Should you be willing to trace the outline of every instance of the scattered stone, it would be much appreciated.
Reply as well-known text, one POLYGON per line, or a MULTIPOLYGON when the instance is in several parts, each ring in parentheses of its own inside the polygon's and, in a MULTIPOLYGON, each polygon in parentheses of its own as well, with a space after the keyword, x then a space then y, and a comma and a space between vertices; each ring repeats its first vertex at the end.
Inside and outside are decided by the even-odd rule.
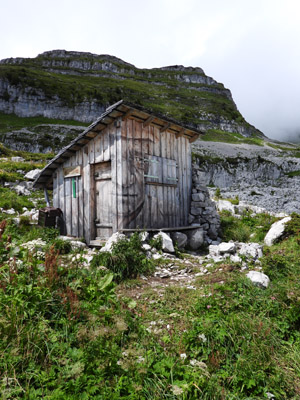
POLYGON ((177 243, 178 248, 180 249, 184 249, 186 247, 188 240, 188 239, 187 235, 181 232, 173 232, 172 234, 171 232, 171 237, 173 241, 173 242, 177 243))
POLYGON ((188 232, 188 246, 191 250, 195 251, 199 249, 204 243, 204 233, 202 229, 200 228, 198 229, 192 230, 188 232))
POLYGON ((149 236, 150 236, 148 232, 144 231, 145 232, 141 232, 139 235, 141 242, 144 243, 149 241, 149 236))
POLYGON ((240 258, 238 255, 231 255, 230 258, 231 262, 235 263, 239 263, 242 262, 241 256, 240 258))
POLYGON ((219 247, 219 251, 221 254, 228 253, 234 253, 236 249, 236 247, 234 243, 228 242, 230 243, 223 242, 221 243, 220 243, 218 247, 219 247))
POLYGON ((24 178, 30 180, 34 181, 38 176, 42 170, 40 169, 35 169, 33 170, 32 170, 25 174, 24 178))
POLYGON ((88 247, 87 246, 86 244, 79 240, 75 240, 74 237, 64 236, 60 235, 59 238, 60 240, 69 241, 71 246, 72 250, 84 249, 88 247))
POLYGON ((239 248, 238 251, 237 251, 239 255, 243 255, 247 257, 248 258, 252 258, 255 260, 262 257, 263 255, 262 247, 260 244, 256 243, 240 243, 238 244, 239 248))
POLYGON ((20 195, 25 195, 27 196, 31 194, 31 192, 23 186, 21 185, 17 185, 13 187, 13 188, 19 196, 20 195))
POLYGON ((230 201, 226 200, 219 200, 216 202, 217 208, 220 211, 227 211, 231 213, 231 214, 235 214, 235 210, 234 206, 230 201))
POLYGON ((22 157, 18 156, 13 156, 12 158, 11 156, 11 161, 16 162, 22 162, 26 160, 22 157))
POLYGON ((285 228, 286 223, 291 220, 291 217, 286 217, 281 220, 276 222, 273 224, 268 232, 265 237, 264 242, 267 246, 271 246, 283 235, 285 228))
POLYGON ((116 232, 107 240, 105 245, 100 249, 100 252, 111 252, 112 250, 113 245, 119 241, 122 240, 126 239, 126 237, 125 235, 118 232, 116 232))
POLYGON ((146 251, 151 251, 151 246, 149 244, 145 243, 142 245, 142 248, 146 251))
POLYGON ((263 288, 267 288, 269 286, 270 280, 268 276, 263 273, 256 271, 249 271, 246 276, 250 279, 253 283, 254 284, 263 288))
POLYGON ((16 214, 16 211, 12 208, 7 210, 2 210, 2 212, 7 214, 10 215, 16 214))
POLYGON ((161 231, 152 238, 155 239, 161 238, 162 244, 162 251, 170 253, 174 253, 174 248, 172 240, 169 235, 164 232, 161 231))

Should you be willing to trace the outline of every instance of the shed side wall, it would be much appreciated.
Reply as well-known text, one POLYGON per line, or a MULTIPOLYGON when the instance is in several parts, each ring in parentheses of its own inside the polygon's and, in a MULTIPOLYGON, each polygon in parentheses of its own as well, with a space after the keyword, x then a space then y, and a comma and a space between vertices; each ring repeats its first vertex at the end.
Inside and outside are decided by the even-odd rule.
MULTIPOLYGON (((174 133, 167 130, 162 133, 158 127, 151 125, 144 127, 142 123, 134 119, 128 118, 122 122, 121 134, 122 138, 122 185, 123 189, 122 204, 122 220, 122 224, 119 223, 119 228, 154 228, 184 226, 188 224, 188 216, 190 205, 191 181, 191 152, 189 140, 183 137, 176 138, 174 133), (176 160, 178 181, 176 185, 157 183, 148 184, 145 180, 144 174, 145 168, 145 160, 146 156, 154 156, 168 160, 176 160)), ((176 168, 173 162, 173 166, 164 168, 176 168)))

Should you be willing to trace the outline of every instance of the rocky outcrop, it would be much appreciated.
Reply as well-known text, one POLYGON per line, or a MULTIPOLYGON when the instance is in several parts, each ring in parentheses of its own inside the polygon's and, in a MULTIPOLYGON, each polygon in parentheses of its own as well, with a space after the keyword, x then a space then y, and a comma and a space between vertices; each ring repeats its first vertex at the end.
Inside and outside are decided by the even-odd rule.
POLYGON ((187 67, 175 65, 161 68, 145 69, 140 69, 113 56, 76 52, 70 52, 63 50, 55 50, 43 53, 33 59, 25 58, 11 58, 0 61, 0 111, 7 113, 14 113, 21 117, 42 116, 49 118, 66 119, 87 122, 92 122, 110 105, 123 98, 130 102, 143 104, 154 111, 158 111, 200 130, 218 129, 240 133, 247 136, 260 132, 245 121, 239 112, 232 98, 231 92, 212 78, 206 75, 201 68, 187 67))
MULTIPOLYGON (((289 214, 293 212, 300 212, 300 205, 299 201, 300 195, 300 159, 294 156, 295 151, 285 151, 267 146, 256 146, 211 142, 199 142, 194 146, 193 167, 194 179, 201 185, 209 187, 210 196, 214 197, 217 189, 221 191, 220 196, 224 199, 236 199, 243 204, 251 204, 275 213, 282 212, 289 214)), ((219 202, 219 209, 225 209, 234 213, 234 205, 224 202, 219 202)))

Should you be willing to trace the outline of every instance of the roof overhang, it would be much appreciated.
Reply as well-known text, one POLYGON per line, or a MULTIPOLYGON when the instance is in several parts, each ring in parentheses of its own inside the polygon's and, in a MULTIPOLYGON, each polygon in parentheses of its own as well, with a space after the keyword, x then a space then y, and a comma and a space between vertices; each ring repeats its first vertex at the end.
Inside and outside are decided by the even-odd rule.
POLYGON ((61 150, 47 165, 36 179, 33 184, 34 187, 39 188, 44 187, 51 188, 53 184, 53 173, 58 167, 96 136, 109 125, 119 118, 132 118, 142 122, 145 127, 151 124, 159 128, 161 133, 167 130, 174 133, 176 137, 186 137, 191 143, 204 133, 180 123, 168 117, 150 111, 141 106, 128 103, 122 100, 107 108, 105 112, 83 132, 68 145, 61 150))

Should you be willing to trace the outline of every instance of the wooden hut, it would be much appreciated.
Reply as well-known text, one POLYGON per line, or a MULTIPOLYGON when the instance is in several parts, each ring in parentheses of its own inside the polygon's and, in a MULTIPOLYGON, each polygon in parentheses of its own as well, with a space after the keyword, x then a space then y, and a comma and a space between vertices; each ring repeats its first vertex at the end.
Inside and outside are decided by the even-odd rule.
POLYGON ((95 244, 95 241, 108 238, 114 232, 127 230, 183 227, 188 225, 191 191, 191 142, 197 139, 200 132, 184 126, 169 118, 154 114, 139 106, 129 104, 121 100, 109 108, 92 124, 57 155, 42 171, 34 183, 35 187, 53 188, 53 206, 61 209, 63 213, 63 233, 71 236, 84 237, 89 244, 95 244))

